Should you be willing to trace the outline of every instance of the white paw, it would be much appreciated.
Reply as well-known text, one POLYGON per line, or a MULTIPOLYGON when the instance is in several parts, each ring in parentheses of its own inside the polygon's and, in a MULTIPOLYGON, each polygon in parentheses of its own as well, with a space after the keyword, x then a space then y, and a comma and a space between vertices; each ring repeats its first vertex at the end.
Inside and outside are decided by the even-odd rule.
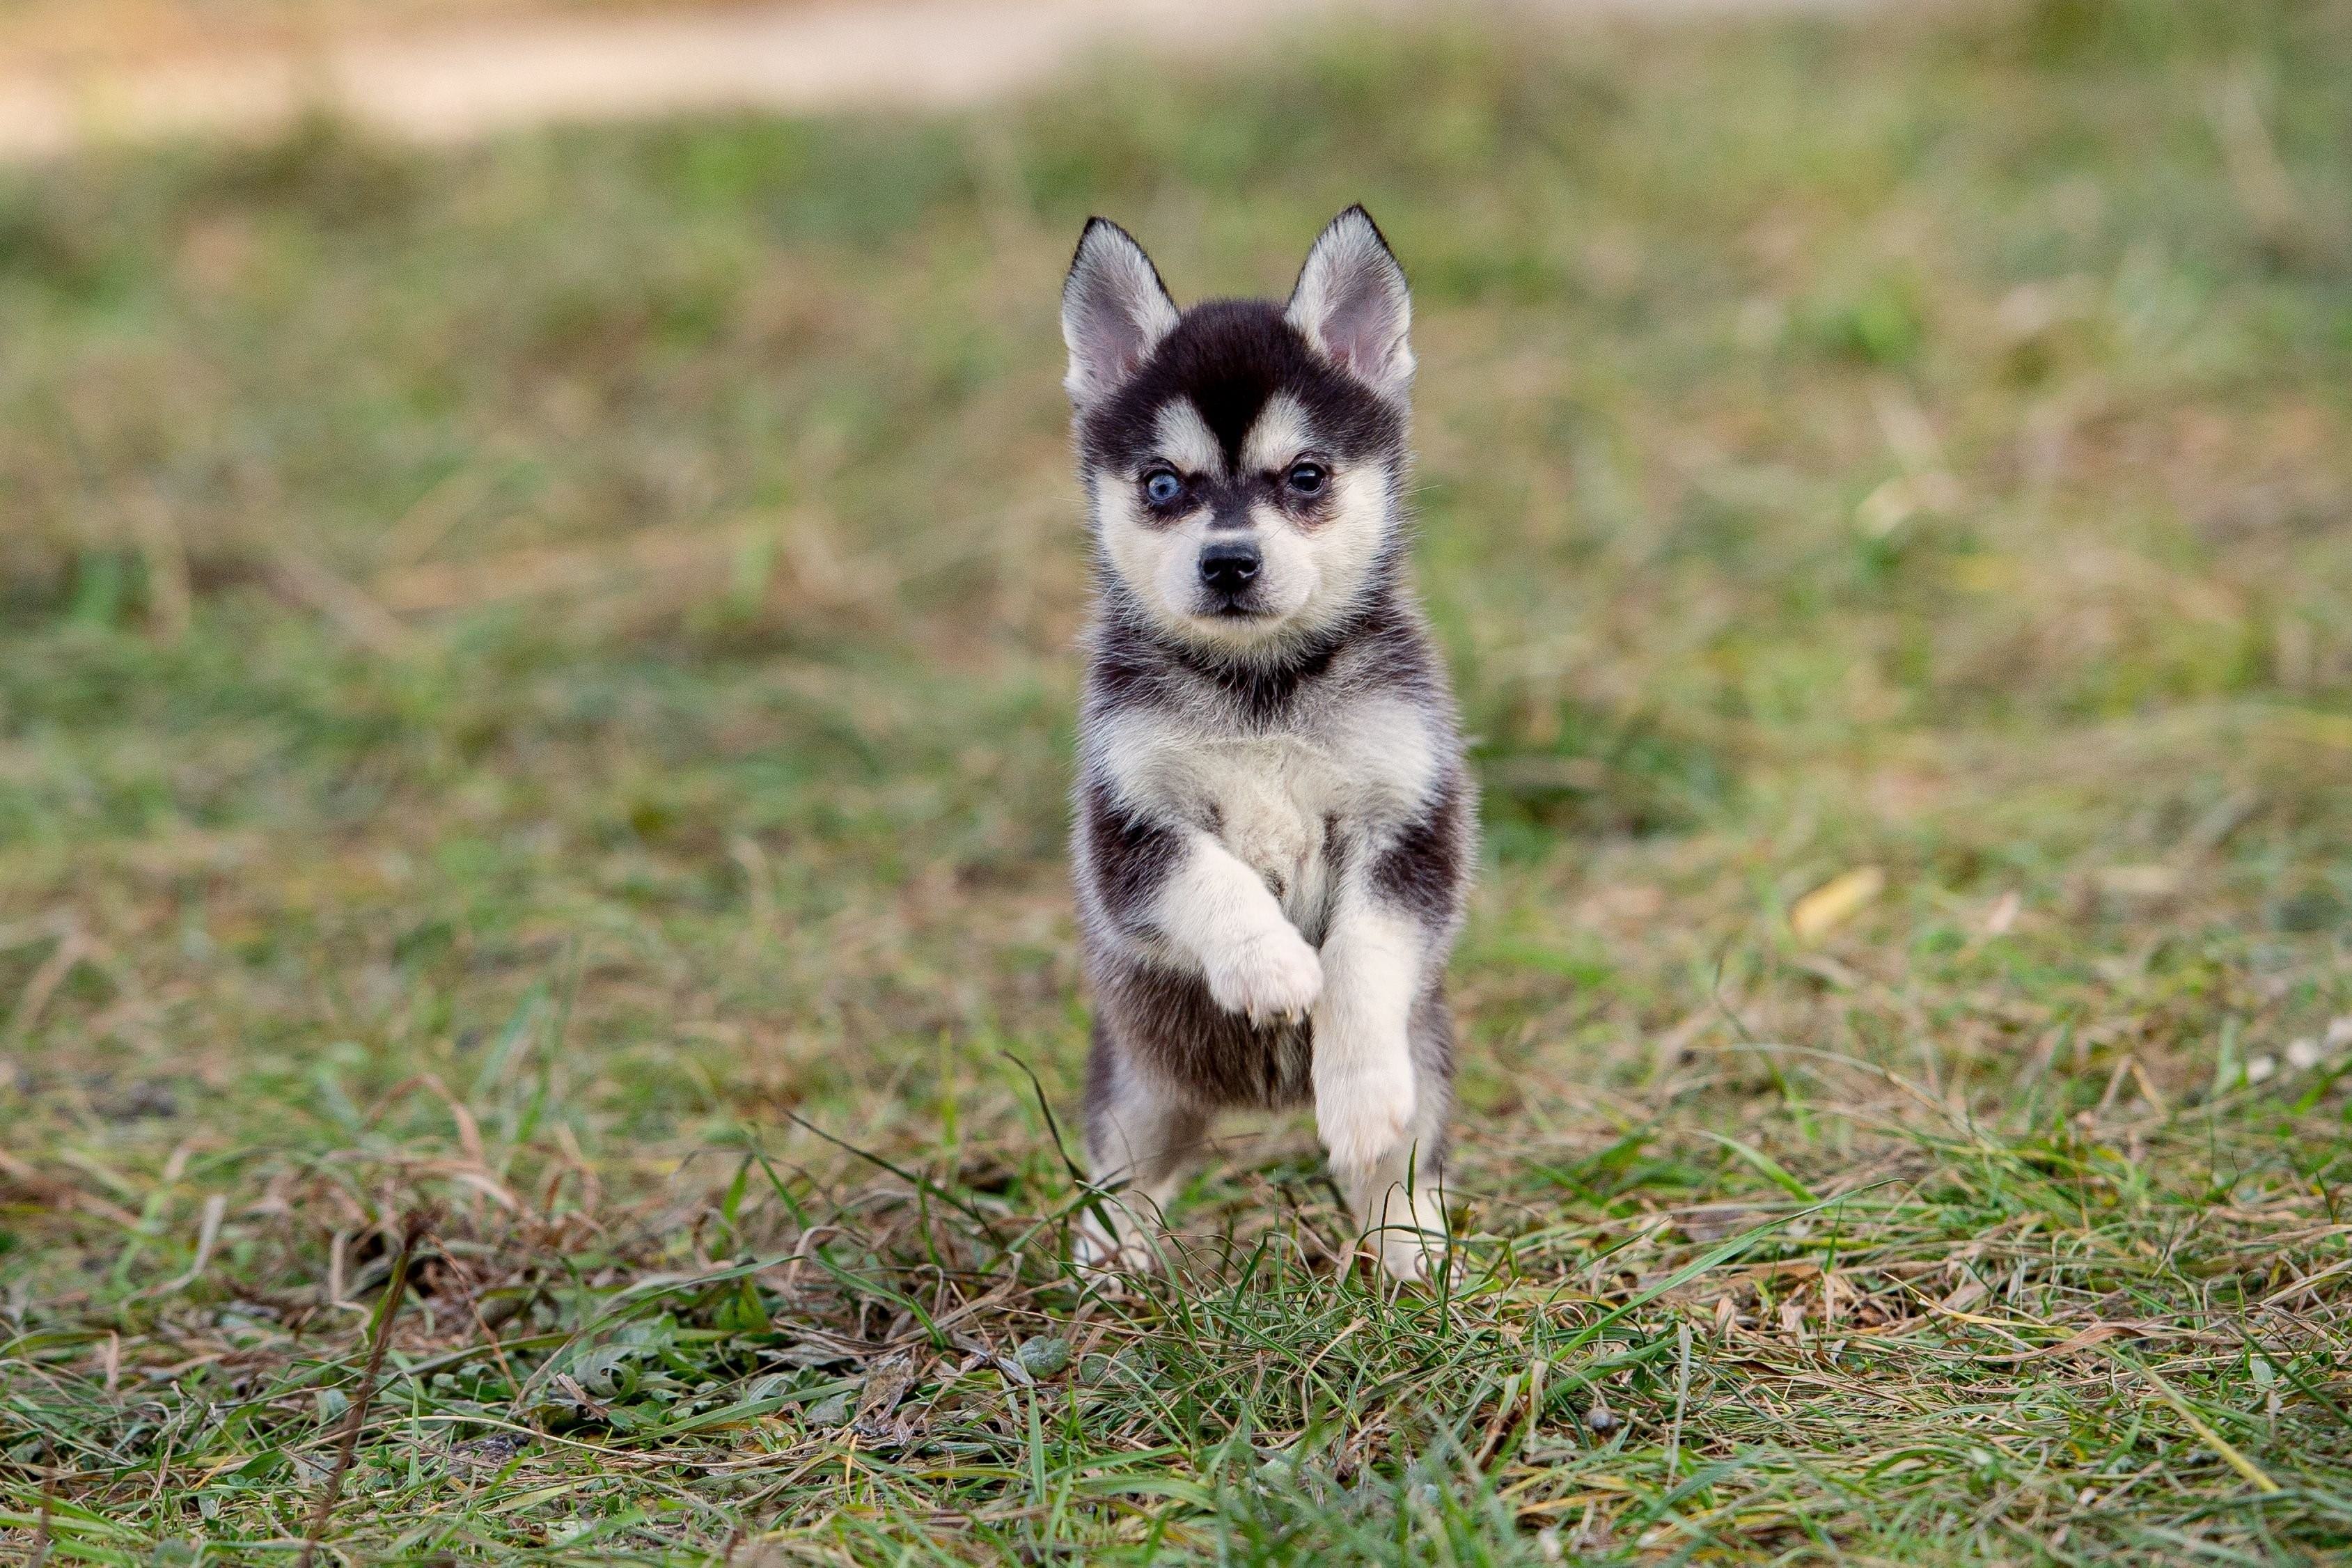
POLYGON ((1402 1282, 1421 1282, 1440 1270, 1448 1256, 1450 1238, 1440 1192, 1433 1186, 1418 1188, 1409 1198, 1401 1182, 1372 1201, 1363 1203, 1359 1214, 1369 1243, 1384 1275, 1402 1282))
POLYGON ((1378 1236, 1378 1258, 1382 1271, 1394 1279, 1410 1283, 1423 1282, 1441 1268, 1446 1257, 1448 1246, 1441 1221, 1434 1229, 1419 1230, 1391 1226, 1378 1236))
POLYGON ((1205 961, 1204 971, 1213 999, 1224 1010, 1244 1015, 1256 1025, 1303 1018, 1322 993, 1323 974, 1319 956, 1296 931, 1286 924, 1250 934, 1205 961))
MULTIPOLYGON (((1318 1130, 1334 1169, 1346 1182, 1368 1173, 1406 1141, 1417 1107, 1417 1090, 1407 1050, 1400 1047, 1371 1061, 1357 1061, 1315 1074, 1315 1099, 1318 1130)), ((1317 1066, 1321 1068, 1326 1060, 1318 1039, 1317 1066)))
POLYGON ((1072 1264, 1081 1274, 1108 1276, 1156 1272, 1159 1260, 1139 1222, 1124 1210, 1113 1208, 1118 1231, 1106 1225, 1102 1216, 1089 1210, 1082 1218, 1071 1249, 1072 1264))

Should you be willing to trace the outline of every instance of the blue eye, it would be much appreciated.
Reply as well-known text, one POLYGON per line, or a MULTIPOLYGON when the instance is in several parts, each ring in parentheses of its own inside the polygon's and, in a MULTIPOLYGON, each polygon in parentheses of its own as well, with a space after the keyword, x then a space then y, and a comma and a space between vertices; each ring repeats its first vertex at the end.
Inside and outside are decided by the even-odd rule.
POLYGON ((1171 470, 1163 468, 1153 469, 1145 476, 1142 482, 1144 495, 1152 504, 1164 506, 1171 503, 1182 494, 1184 488, 1182 479, 1171 470))

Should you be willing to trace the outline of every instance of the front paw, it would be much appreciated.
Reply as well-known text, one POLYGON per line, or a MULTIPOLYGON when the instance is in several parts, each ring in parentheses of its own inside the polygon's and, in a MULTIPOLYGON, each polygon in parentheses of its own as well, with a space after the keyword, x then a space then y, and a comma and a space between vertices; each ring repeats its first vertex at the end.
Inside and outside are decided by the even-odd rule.
POLYGON ((1074 1268, 1082 1275, 1107 1281, 1118 1276, 1155 1273, 1159 1261, 1141 1223, 1130 1214, 1119 1210, 1118 1218, 1108 1223, 1104 1215, 1090 1211, 1083 1216, 1072 1244, 1071 1256, 1074 1268))
POLYGON ((1416 1220, 1412 1224, 1391 1223, 1379 1233, 1377 1253, 1380 1268, 1388 1277, 1403 1283, 1423 1283, 1444 1268, 1451 1248, 1441 1214, 1432 1223, 1416 1220))
POLYGON ((1293 930, 1286 925, 1250 935, 1204 962, 1204 973, 1213 999, 1224 1010, 1245 1016, 1255 1025, 1303 1018, 1321 994, 1323 975, 1318 954, 1293 930))
POLYGON ((1355 1063, 1316 1076, 1315 1096, 1318 1130, 1335 1170, 1347 1179, 1367 1173, 1405 1143, 1417 1109, 1417 1090, 1409 1055, 1402 1047, 1374 1061, 1355 1063))

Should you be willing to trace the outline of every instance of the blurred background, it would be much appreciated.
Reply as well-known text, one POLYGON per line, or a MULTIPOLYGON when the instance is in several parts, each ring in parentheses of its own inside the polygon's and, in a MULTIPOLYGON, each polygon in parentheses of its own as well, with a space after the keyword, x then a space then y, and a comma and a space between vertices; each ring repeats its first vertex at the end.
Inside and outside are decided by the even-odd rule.
MULTIPOLYGON (((0 868, 12 916, 70 927, 89 953, 16 1016, 20 1039, 72 1030, 61 1072, 234 1082, 260 1034, 438 1037, 587 933, 613 976, 611 1050, 667 1062, 613 1107, 812 1091, 898 1040, 1068 1029, 1069 958, 1059 847, 1083 558, 1057 385, 1056 282, 1082 218, 1109 212, 1143 237, 1181 296, 1284 289, 1318 222, 1360 198, 1395 233, 1420 300, 1423 574, 1477 733, 1495 862, 1469 970, 1494 1038, 1614 1039, 1673 1012, 1700 910, 1751 919, 1858 862, 1883 864, 1923 920, 1981 897, 2202 899, 2260 929, 2332 931, 2352 889, 2338 846, 2352 648, 2347 540, 2345 7, 2101 1, 1838 8, 1538 6, 1468 16, 1387 6, 1237 15, 1017 3, 709 11, 690 5, 9 0, 0 119, 20 135, 0 204, 0 605, 5 611, 0 868), (597 126, 596 70, 660 53, 672 98, 873 94, 821 120, 751 111, 597 126), (408 100, 560 121, 426 151, 378 109, 403 71, 408 100), (946 114, 907 114, 942 47, 1004 33, 1017 56, 946 114), (2272 847, 2237 876, 2176 851, 2221 831, 2272 847), (259 80, 280 69, 286 94, 206 99, 190 82, 259 80), (920 36, 895 83, 868 81, 876 50, 920 36), (707 1082, 672 1068, 723 1047, 707 1082), (321 972, 352 988, 322 1016, 321 972), (44 91, 73 111, 42 132, 44 91)), ((58 951, 23 937, 0 961, 37 970, 58 951)))
MULTIPOLYGON (((1923 1102, 2018 1136, 2291 1080, 2297 1123, 2231 1121, 2189 1142, 2305 1204, 2342 1149, 2326 1060, 2351 1038, 2352 692, 2352 5, 2334 0, 1121 6, 978 0, 712 9, 680 0, 0 0, 0 1186, 16 1182, 0 1291, 86 1315, 189 1260, 205 1197, 236 1278, 294 1280, 411 1184, 443 1194, 495 1254, 520 1223, 450 1178, 451 1160, 606 1226, 565 1243, 621 1268, 698 1256, 704 1232, 652 1205, 713 1170, 698 1153, 794 1113, 1026 1204, 1064 1181, 1022 1061, 1066 1106, 1085 1042, 1062 851, 1085 558, 1061 395, 1056 289, 1083 218, 1108 213, 1142 238, 1179 297, 1286 290, 1317 227, 1360 199, 1391 235, 1416 289, 1419 580, 1460 683, 1486 796, 1487 868, 1455 971, 1468 1024, 1469 1223, 1506 1234, 1569 1205, 1697 1203, 1864 1163, 1923 1102), (1680 1152, 1642 1173, 1575 1163, 1638 1127, 1680 1152), (139 1261, 98 1211, 50 1199, 64 1182, 131 1217, 139 1261)), ((1215 1225, 1335 1224, 1302 1128, 1248 1135, 1197 1196, 1215 1225)))

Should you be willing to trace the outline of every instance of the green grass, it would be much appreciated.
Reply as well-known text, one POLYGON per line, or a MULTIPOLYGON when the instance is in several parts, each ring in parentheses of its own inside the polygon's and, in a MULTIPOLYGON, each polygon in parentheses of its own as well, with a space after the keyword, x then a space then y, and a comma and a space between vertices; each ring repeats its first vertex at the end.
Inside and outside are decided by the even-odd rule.
POLYGON ((324 1543, 341 1560, 1528 1562, 2323 1562, 2352 1546, 2352 1222, 2343 1221, 2352 978, 2352 8, 2057 1, 1985 16, 1689 32, 1317 37, 1213 79, 1136 62, 1023 109, 933 124, 734 122, 547 135, 427 158, 315 131, 268 150, 100 155, 0 186, 0 1540, 49 1562, 293 1562, 358 1401, 367 1408, 324 1543), (1084 565, 1060 401, 1055 287, 1087 212, 1129 222, 1183 294, 1282 289, 1318 224, 1356 198, 1380 215, 1417 281, 1423 584, 1460 680, 1486 793, 1488 863, 1454 972, 1467 1027, 1456 1218, 1468 1239, 1449 1290, 1392 1297, 1334 1264, 1349 1239, 1305 1122, 1236 1126, 1185 1208, 1183 1281, 1118 1300, 1082 1293, 1059 1262, 1076 1192, 1061 1154, 1086 1036, 1060 850, 1084 565), (1885 889, 1842 921, 1808 892, 1869 867, 1885 889))

